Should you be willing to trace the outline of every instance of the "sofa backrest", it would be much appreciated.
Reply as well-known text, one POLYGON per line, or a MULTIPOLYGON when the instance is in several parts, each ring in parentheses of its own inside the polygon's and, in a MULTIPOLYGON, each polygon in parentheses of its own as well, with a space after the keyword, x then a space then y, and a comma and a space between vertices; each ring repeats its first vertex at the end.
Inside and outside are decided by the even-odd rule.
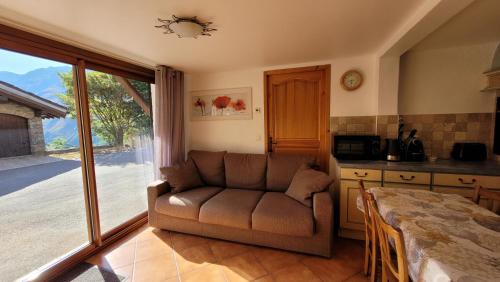
POLYGON ((256 190, 265 190, 267 157, 265 154, 251 154, 227 153, 224 158, 226 181, 226 186, 229 188, 234 188, 256 190))
POLYGON ((226 185, 225 169, 224 164, 224 156, 226 155, 226 151, 214 152, 193 150, 189 152, 188 156, 192 158, 197 168, 201 178, 206 185, 212 186, 225 187, 226 185))
POLYGON ((254 154, 228 153, 225 151, 215 152, 194 150, 189 152, 188 156, 192 158, 199 172, 201 178, 206 185, 213 186, 243 189, 276 191, 277 192, 285 192, 288 188, 296 172, 302 164, 314 165, 317 162, 314 156, 272 153, 268 154, 254 154))
POLYGON ((268 155, 267 162, 266 189, 270 191, 285 192, 290 185, 295 174, 300 167, 305 164, 310 165, 314 165, 316 161, 314 156, 290 154, 271 153, 268 155))

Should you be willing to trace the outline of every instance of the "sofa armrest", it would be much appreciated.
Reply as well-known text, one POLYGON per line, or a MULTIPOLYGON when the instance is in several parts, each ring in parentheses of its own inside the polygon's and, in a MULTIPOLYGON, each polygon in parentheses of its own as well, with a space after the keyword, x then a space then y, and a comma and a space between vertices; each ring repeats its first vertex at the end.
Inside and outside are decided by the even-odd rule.
POLYGON ((148 205, 148 210, 149 224, 152 226, 156 227, 156 219, 157 215, 155 210, 156 200, 158 197, 170 191, 170 187, 168 182, 166 181, 160 180, 156 180, 148 185, 147 189, 148 205))
POLYGON ((329 192, 325 191, 326 192, 322 192, 313 194, 313 214, 316 222, 317 221, 322 221, 326 220, 333 221, 333 203, 332 198, 329 192))

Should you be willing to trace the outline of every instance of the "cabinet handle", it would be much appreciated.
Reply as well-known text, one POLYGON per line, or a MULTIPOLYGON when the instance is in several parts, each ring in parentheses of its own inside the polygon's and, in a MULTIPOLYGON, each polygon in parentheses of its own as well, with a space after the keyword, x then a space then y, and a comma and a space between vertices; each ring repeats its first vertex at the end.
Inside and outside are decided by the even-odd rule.
POLYGON ((360 175, 358 172, 354 172, 354 174, 358 177, 362 178, 368 176, 368 173, 366 172, 365 171, 364 175, 360 175))
POLYGON ((463 178, 458 178, 459 181, 463 184, 472 184, 476 183, 476 179, 472 178, 471 182, 465 182, 463 178))
POLYGON ((412 175, 408 178, 406 178, 402 175, 400 175, 400 178, 405 181, 410 181, 416 178, 414 177, 416 176, 412 175))

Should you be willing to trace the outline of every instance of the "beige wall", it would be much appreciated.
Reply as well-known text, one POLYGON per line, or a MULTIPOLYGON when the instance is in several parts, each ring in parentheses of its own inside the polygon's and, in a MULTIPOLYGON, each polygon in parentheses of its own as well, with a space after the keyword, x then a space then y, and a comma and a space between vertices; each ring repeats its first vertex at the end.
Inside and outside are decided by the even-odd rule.
POLYGON ((264 115, 263 110, 264 104, 263 93, 263 72, 267 70, 325 64, 331 64, 331 103, 330 108, 331 116, 355 116, 374 115, 377 111, 377 98, 375 88, 375 56, 361 56, 357 57, 292 65, 279 66, 257 69, 205 74, 186 74, 186 130, 187 150, 195 149, 214 150, 226 150, 234 152, 242 152, 263 153, 265 149, 264 115), (190 121, 190 91, 227 88, 235 87, 251 87, 253 100, 252 104, 254 111, 252 120, 199 121, 190 121), (349 92, 342 89, 339 82, 341 75, 351 68, 359 69, 364 75, 364 84, 357 91, 349 92), (256 107, 263 109, 260 113, 255 112, 256 107))
POLYGON ((492 61, 498 42, 489 43, 440 49, 427 49, 407 52, 401 58, 400 67, 399 98, 398 109, 400 114, 431 114, 454 113, 482 113, 493 112, 495 93, 483 93, 479 91, 486 86, 483 72, 490 69, 492 61))

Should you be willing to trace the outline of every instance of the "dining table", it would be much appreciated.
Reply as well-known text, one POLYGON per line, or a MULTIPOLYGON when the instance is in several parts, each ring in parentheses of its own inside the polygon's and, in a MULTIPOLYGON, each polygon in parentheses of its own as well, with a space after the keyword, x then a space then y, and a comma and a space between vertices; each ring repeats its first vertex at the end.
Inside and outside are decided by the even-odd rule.
MULTIPOLYGON (((500 216, 459 195, 439 193, 421 189, 375 187, 368 190, 374 197, 382 218, 390 225, 400 230, 403 234, 410 277, 413 281, 500 281, 500 216)), ((357 204, 358 209, 364 211, 362 200, 358 195, 357 204)))

